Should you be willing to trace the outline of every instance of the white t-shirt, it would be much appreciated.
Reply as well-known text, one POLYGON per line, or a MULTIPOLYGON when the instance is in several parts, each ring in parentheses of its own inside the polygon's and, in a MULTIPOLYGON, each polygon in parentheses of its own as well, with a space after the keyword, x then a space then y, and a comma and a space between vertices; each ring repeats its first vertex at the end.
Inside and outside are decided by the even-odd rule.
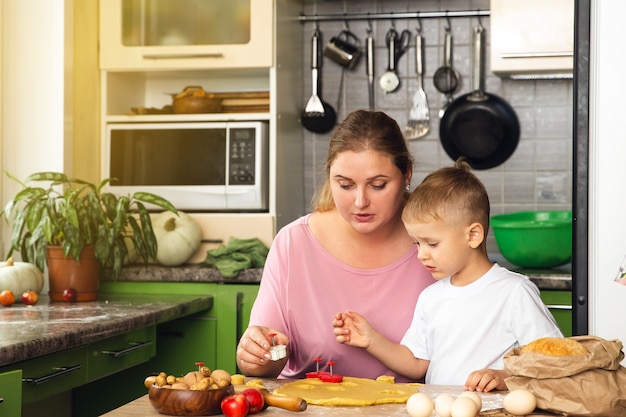
POLYGON ((449 277, 431 285, 420 294, 415 308, 413 320, 400 343, 408 347, 416 358, 430 360, 425 382, 431 384, 464 385, 471 372, 485 368, 504 369, 503 357, 511 349, 541 337, 563 337, 553 317, 540 298, 539 291, 535 284, 526 277, 495 264, 484 276, 467 286, 457 287, 452 285, 449 277))

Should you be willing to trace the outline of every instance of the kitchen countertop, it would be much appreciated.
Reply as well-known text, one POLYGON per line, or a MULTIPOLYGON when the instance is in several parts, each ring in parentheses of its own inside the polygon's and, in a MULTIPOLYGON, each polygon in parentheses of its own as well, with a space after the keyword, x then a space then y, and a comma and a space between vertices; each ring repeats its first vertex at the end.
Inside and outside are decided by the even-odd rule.
POLYGON ((0 366, 67 349, 160 323, 212 308, 214 296, 180 295, 165 294, 161 295, 151 295, 134 294, 130 295, 99 293, 99 301, 70 303, 50 301, 47 295, 41 294, 38 304, 31 306, 18 303, 11 306, 0 308, 0 366))
MULTIPOLYGON (((364 406, 329 407, 312 405, 308 405, 306 410, 302 412, 293 412, 274 407, 269 407, 259 415, 264 417, 283 416, 324 416, 331 415, 335 417, 352 417, 356 415, 365 417, 394 416, 406 417, 408 415, 405 404, 380 404, 382 405, 364 406)), ((127 404, 105 414, 101 417, 153 417, 162 416, 152 406, 147 394, 127 404)), ((479 393, 483 404, 481 415, 488 415, 487 411, 502 408, 503 399, 507 392, 501 392, 479 393)), ((416 389, 427 394, 434 400, 441 393, 449 393, 455 396, 463 392, 463 386, 423 385, 418 385, 416 389)), ((287 380, 263 379, 263 384, 270 392, 279 386, 289 381, 287 380)), ((527 417, 538 416, 543 414, 531 414, 527 417)))
MULTIPOLYGON (((236 283, 260 283, 263 269, 259 268, 243 270, 237 278, 224 278, 217 269, 196 265, 186 265, 175 267, 167 267, 155 264, 136 264, 124 267, 117 282, 207 282, 236 283)), ((545 269, 524 269, 511 264, 499 255, 490 255, 491 260, 513 271, 526 275, 537 285, 540 290, 559 290, 570 291, 572 278, 571 265, 565 265, 557 268, 545 269)))

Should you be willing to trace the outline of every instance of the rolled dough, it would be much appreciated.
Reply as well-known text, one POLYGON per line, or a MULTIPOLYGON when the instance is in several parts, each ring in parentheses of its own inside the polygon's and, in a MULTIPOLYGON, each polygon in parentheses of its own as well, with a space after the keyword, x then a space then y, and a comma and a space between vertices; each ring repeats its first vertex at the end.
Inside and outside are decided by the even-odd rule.
POLYGON ((344 377, 342 383, 333 383, 323 382, 316 378, 309 378, 290 382, 274 390, 275 395, 295 396, 305 399, 309 404, 329 406, 363 406, 392 403, 405 403, 410 395, 419 392, 415 384, 396 384, 384 381, 352 377, 344 377))

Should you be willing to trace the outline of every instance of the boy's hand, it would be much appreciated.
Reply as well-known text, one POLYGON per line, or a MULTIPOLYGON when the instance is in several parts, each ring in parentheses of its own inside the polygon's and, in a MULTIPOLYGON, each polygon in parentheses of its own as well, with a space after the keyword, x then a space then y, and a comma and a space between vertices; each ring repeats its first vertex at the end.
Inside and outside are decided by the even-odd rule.
POLYGON ((506 390, 508 389, 504 381, 509 375, 505 370, 483 369, 470 373, 465 384, 465 390, 469 391, 488 392, 494 390, 506 390))
POLYGON ((355 312, 347 311, 343 313, 337 313, 332 323, 333 329, 337 342, 351 346, 364 348, 366 349, 370 346, 371 340, 375 332, 371 326, 363 316, 355 312))

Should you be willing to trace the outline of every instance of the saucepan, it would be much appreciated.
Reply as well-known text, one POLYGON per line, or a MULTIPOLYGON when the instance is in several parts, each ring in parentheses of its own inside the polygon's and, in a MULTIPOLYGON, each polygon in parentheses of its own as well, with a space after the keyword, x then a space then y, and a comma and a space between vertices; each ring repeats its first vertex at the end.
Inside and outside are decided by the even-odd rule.
POLYGON ((453 160, 463 157, 475 169, 488 169, 499 165, 506 161, 514 152, 518 144, 520 135, 520 127, 518 118, 512 107, 502 98, 484 91, 484 28, 479 24, 474 30, 474 58, 472 78, 472 92, 458 97, 447 108, 440 121, 440 139, 444 149, 453 160))

